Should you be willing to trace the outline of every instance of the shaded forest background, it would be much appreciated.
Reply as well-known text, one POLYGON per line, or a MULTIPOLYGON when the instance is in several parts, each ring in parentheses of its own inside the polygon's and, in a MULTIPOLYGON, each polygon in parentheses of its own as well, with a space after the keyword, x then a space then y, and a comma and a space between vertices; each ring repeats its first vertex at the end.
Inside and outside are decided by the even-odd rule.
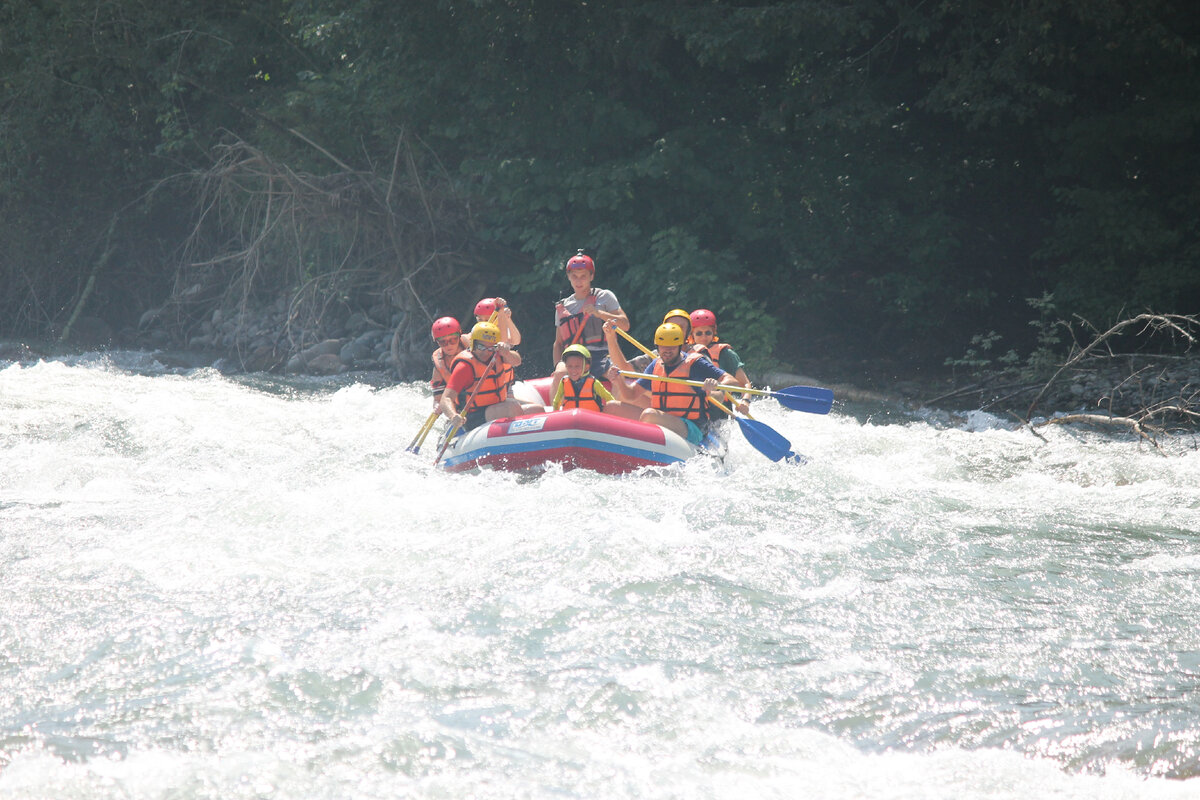
POLYGON ((392 329, 415 378, 427 372, 429 322, 444 313, 467 319, 476 299, 500 293, 514 305, 535 374, 550 368, 551 303, 568 290, 561 266, 580 247, 596 258, 598 286, 614 289, 645 342, 668 307, 711 307, 722 320, 722 334, 758 367, 828 358, 891 358, 938 365, 987 331, 1026 351, 1036 345, 1028 319, 1048 309, 1105 325, 1130 312, 1193 313, 1200 307, 1199 15, 1183 0, 1036 0, 1019 4, 880 0, 774 2, 473 0, 388 3, 358 0, 0 0, 0 336, 54 339, 85 317, 101 321, 123 342, 187 343, 216 316, 251 328, 272 308, 278 358, 336 333, 355 312, 392 329))

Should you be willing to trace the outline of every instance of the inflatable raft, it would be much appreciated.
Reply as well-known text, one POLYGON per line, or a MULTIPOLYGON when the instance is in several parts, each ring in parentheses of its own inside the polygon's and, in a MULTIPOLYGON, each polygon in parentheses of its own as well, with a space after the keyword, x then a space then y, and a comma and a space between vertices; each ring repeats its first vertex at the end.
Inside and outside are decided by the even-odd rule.
MULTIPOLYGON (((502 419, 487 423, 456 437, 447 448, 439 464, 448 471, 464 471, 482 467, 511 471, 534 471, 552 464, 561 464, 563 469, 586 469, 605 474, 623 474, 647 467, 661 467, 679 463, 702 453, 721 458, 727 448, 718 428, 708 435, 700 446, 693 445, 682 437, 657 425, 584 409, 572 409, 502 419)), ((526 402, 548 405, 551 377, 515 382, 512 394, 526 402)))
POLYGON ((483 425, 457 437, 446 450, 440 463, 448 471, 462 471, 483 467, 512 471, 534 470, 550 464, 561 464, 564 469, 587 469, 606 474, 623 474, 647 467, 667 466, 684 461, 702 451, 716 452, 717 441, 707 442, 704 448, 693 446, 681 437, 656 425, 622 418, 585 409, 573 409, 498 420, 483 425))

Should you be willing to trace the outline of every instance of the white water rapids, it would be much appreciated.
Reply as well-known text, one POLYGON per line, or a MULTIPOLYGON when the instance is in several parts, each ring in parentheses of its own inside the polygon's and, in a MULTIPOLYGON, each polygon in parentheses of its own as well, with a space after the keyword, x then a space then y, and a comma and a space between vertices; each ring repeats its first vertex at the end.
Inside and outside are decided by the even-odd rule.
POLYGON ((665 798, 1200 798, 1200 452, 1193 437, 1165 440, 1166 456, 1145 443, 1052 425, 1040 438, 984 414, 960 418, 860 409, 814 417, 758 402, 754 412, 811 459, 803 468, 767 461, 734 431, 724 467, 702 460, 663 473, 620 477, 552 470, 536 478, 495 472, 448 475, 433 467, 433 436, 417 456, 403 452, 431 408, 423 385, 284 385, 267 378, 160 374, 149 355, 129 353, 0 369, 0 797, 7 798, 665 798))

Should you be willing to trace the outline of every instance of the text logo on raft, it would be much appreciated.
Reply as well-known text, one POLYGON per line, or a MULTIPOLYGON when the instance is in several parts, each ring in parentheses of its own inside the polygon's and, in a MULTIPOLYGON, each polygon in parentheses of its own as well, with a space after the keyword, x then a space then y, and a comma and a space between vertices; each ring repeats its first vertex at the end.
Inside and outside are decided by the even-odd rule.
POLYGON ((508 435, 540 431, 543 427, 547 418, 545 415, 532 418, 512 420, 509 424, 507 431, 508 435))

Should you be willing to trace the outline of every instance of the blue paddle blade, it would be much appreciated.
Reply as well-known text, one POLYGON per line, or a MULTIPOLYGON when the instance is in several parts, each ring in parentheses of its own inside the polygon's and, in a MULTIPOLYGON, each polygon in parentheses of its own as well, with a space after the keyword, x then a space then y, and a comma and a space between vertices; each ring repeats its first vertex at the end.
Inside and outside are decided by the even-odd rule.
POLYGON ((734 417, 747 441, 770 460, 777 462, 793 453, 789 441, 776 431, 765 424, 758 421, 739 417, 734 417))
POLYGON ((830 411, 834 397, 833 392, 827 388, 800 386, 793 386, 772 392, 770 396, 774 397, 785 407, 794 410, 817 414, 825 414, 830 411))

